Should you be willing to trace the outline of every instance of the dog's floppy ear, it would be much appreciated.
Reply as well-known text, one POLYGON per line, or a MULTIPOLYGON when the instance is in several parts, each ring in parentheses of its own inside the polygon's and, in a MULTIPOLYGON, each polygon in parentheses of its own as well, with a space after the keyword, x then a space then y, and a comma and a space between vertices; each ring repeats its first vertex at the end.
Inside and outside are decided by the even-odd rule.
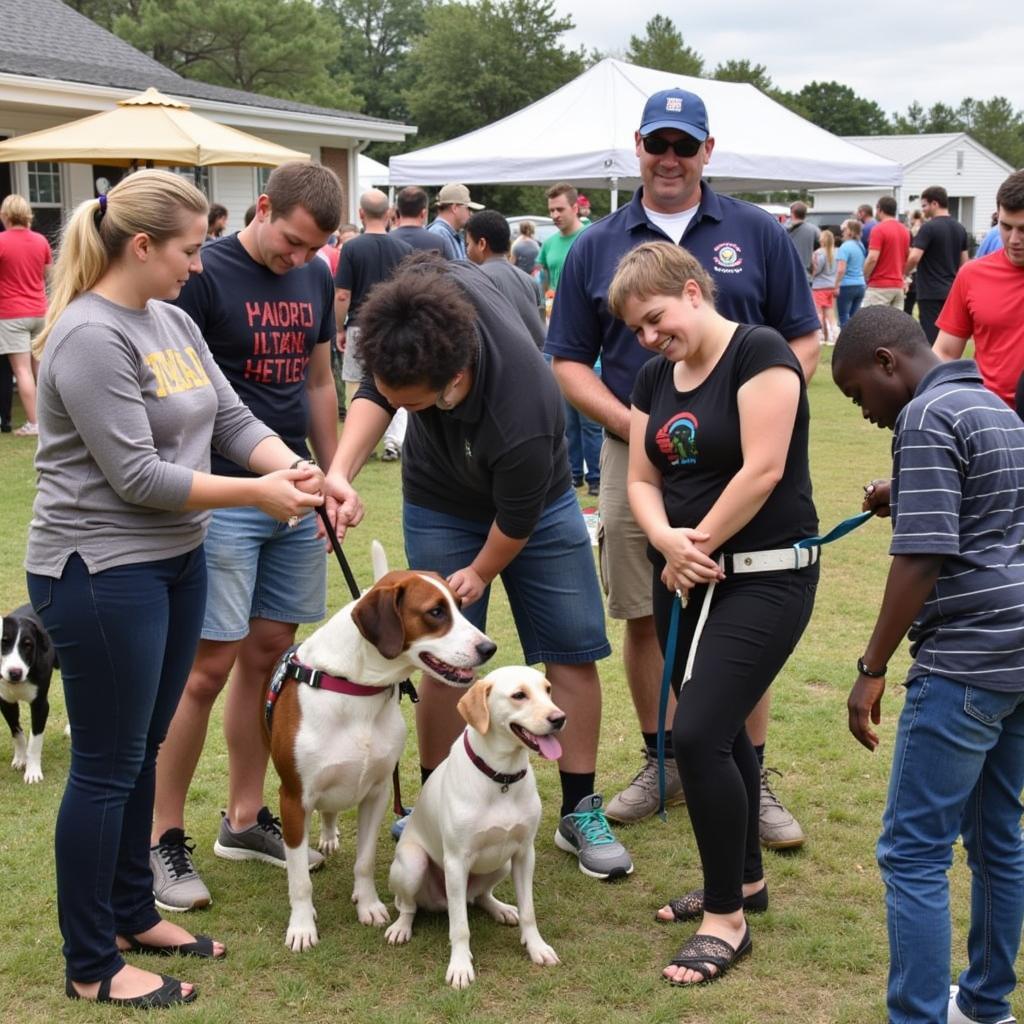
POLYGON ((477 680, 461 698, 456 706, 464 720, 478 732, 483 735, 487 733, 490 723, 489 705, 488 700, 493 684, 484 680, 477 680))
POLYGON ((375 586, 358 602, 352 612, 352 618, 362 636, 376 648, 384 658, 391 660, 401 653, 405 645, 405 633, 399 605, 402 588, 375 586))

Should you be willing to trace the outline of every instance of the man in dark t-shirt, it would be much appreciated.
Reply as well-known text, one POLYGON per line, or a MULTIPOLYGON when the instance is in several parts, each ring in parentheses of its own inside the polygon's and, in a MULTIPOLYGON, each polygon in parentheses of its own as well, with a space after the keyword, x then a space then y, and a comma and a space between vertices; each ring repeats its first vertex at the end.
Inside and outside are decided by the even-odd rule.
POLYGON ((425 226, 427 220, 428 198, 424 190, 416 186, 407 186, 400 191, 396 197, 395 208, 397 215, 397 225, 390 233, 390 237, 398 239, 418 250, 439 253, 446 258, 454 258, 452 248, 445 246, 445 239, 437 233, 428 231, 425 226))
MULTIPOLYGON (((208 595, 200 645, 181 700, 159 754, 151 854, 155 896, 160 905, 183 911, 209 904, 210 893, 193 866, 184 823, 185 798, 202 749, 212 707, 230 672, 232 692, 224 711, 229 781, 226 805, 214 851, 229 860, 259 859, 285 865, 280 825, 262 801, 267 758, 257 709, 274 663, 293 641, 298 623, 319 622, 326 613, 326 563, 322 542, 317 539, 315 515, 286 527, 253 507, 217 509, 212 514, 204 547, 208 570, 208 595)), ((204 272, 190 278, 175 303, 196 321, 219 367, 248 407, 287 442, 299 462, 311 460, 307 440, 320 464, 329 464, 337 445, 338 406, 330 362, 330 343, 336 334, 330 268, 316 255, 341 219, 341 185, 334 173, 318 164, 288 163, 274 170, 256 204, 255 217, 239 234, 217 239, 202 249, 204 272)), ((214 474, 251 475, 213 451, 211 463, 214 474)), ((322 862, 322 855, 310 853, 311 866, 322 862)))
POLYGON ((357 316, 359 308, 373 286, 388 278, 401 260, 413 250, 411 246, 390 236, 387 231, 388 201, 384 192, 371 188, 360 197, 359 217, 364 227, 364 233, 350 241, 343 247, 335 281, 335 313, 340 333, 344 334, 344 353, 343 376, 346 383, 346 400, 350 403, 363 376, 362 364, 358 354, 357 316))
POLYGON ((916 288, 920 322, 929 344, 934 344, 939 330, 936 320, 951 289, 959 267, 968 260, 968 239, 965 227, 949 215, 947 190, 940 186, 930 186, 921 193, 921 208, 926 220, 912 241, 905 267, 905 277, 916 269, 916 288))
MULTIPOLYGON (((373 287, 389 278, 402 259, 414 251, 412 246, 391 236, 386 229, 389 206, 386 195, 378 189, 370 189, 360 197, 359 215, 365 233, 353 239, 343 248, 336 276, 335 309, 343 351, 342 377, 345 384, 346 404, 350 405, 363 377, 363 365, 359 356, 358 313, 360 307, 373 287)), ((405 433, 406 419, 404 413, 393 420, 384 439, 383 461, 399 460, 405 433)))

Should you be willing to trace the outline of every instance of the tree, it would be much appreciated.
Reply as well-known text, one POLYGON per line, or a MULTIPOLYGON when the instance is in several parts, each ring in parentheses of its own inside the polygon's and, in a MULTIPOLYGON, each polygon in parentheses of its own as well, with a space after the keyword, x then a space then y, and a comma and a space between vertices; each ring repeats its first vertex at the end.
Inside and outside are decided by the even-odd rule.
POLYGON ((885 113, 877 103, 859 96, 849 87, 835 81, 823 82, 813 81, 796 93, 777 93, 778 99, 819 126, 837 135, 864 135, 891 134, 893 129, 885 113))
MULTIPOLYGON (((428 144, 453 137, 507 116, 568 82, 583 70, 583 52, 567 50, 558 38, 573 26, 571 18, 555 18, 553 0, 482 0, 478 3, 456 2, 431 6, 425 12, 425 31, 414 40, 409 56, 413 79, 404 97, 413 121, 419 128, 419 141, 428 144)), ((524 148, 531 140, 523 139, 524 148)))
POLYGON ((894 114, 893 119, 893 126, 896 133, 903 134, 917 134, 925 131, 925 113, 921 104, 915 100, 909 105, 905 114, 894 114))
POLYGON ((728 60, 717 65, 711 77, 721 81, 752 84, 763 93, 770 95, 776 90, 766 66, 762 64, 753 64, 747 59, 740 60, 728 60))
POLYGON ((696 51, 686 45, 681 34, 676 28, 671 19, 659 14, 650 19, 645 26, 645 35, 641 37, 631 35, 625 60, 632 64, 700 78, 704 73, 703 57, 696 51))
POLYGON ((228 87, 342 109, 357 109, 362 104, 349 76, 330 76, 327 69, 337 58, 341 44, 338 22, 306 0, 143 0, 137 19, 121 14, 114 23, 116 33, 172 70, 188 77, 228 87))
POLYGON ((997 96, 985 101, 977 101, 967 96, 956 108, 944 103, 933 104, 927 111, 916 101, 909 106, 905 115, 895 115, 893 119, 895 130, 902 133, 968 133, 981 144, 1015 167, 1024 166, 1024 111, 1016 110, 1007 97, 997 96))
POLYGON ((134 17, 138 17, 143 0, 63 0, 67 5, 109 31, 113 31, 114 23, 118 16, 127 15, 134 17))
POLYGON ((357 82, 365 100, 362 112, 378 117, 402 121, 408 120, 409 115, 403 94, 409 89, 412 75, 408 57, 412 40, 424 31, 426 11, 434 0, 325 0, 324 7, 334 15, 341 30, 341 43, 339 55, 332 65, 332 74, 348 75, 357 82))

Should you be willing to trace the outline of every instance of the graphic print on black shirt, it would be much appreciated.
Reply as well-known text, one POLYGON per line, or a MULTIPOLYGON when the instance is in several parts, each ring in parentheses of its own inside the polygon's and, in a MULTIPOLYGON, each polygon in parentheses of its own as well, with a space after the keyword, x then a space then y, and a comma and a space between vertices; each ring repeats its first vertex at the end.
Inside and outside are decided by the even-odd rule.
POLYGON ((698 421, 696 416, 689 412, 679 412, 672 415, 655 433, 656 444, 671 465, 675 466, 695 464, 698 456, 697 439, 698 421))
MULTIPOLYGON (((192 276, 174 303, 195 320, 216 362, 240 398, 258 418, 274 430, 297 456, 308 457, 306 442, 309 414, 306 380, 310 359, 317 344, 334 341, 334 290, 329 268, 320 258, 280 275, 253 260, 235 234, 203 247, 204 273, 192 276)), ((211 472, 229 476, 252 475, 214 450, 211 457, 211 472)))

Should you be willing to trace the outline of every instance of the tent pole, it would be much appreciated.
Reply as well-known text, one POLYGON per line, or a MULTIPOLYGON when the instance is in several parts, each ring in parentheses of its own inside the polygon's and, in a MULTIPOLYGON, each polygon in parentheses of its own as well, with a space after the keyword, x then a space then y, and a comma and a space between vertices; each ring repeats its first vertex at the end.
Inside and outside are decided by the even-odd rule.
POLYGON ((618 178, 610 178, 610 211, 613 212, 618 208, 618 178))

